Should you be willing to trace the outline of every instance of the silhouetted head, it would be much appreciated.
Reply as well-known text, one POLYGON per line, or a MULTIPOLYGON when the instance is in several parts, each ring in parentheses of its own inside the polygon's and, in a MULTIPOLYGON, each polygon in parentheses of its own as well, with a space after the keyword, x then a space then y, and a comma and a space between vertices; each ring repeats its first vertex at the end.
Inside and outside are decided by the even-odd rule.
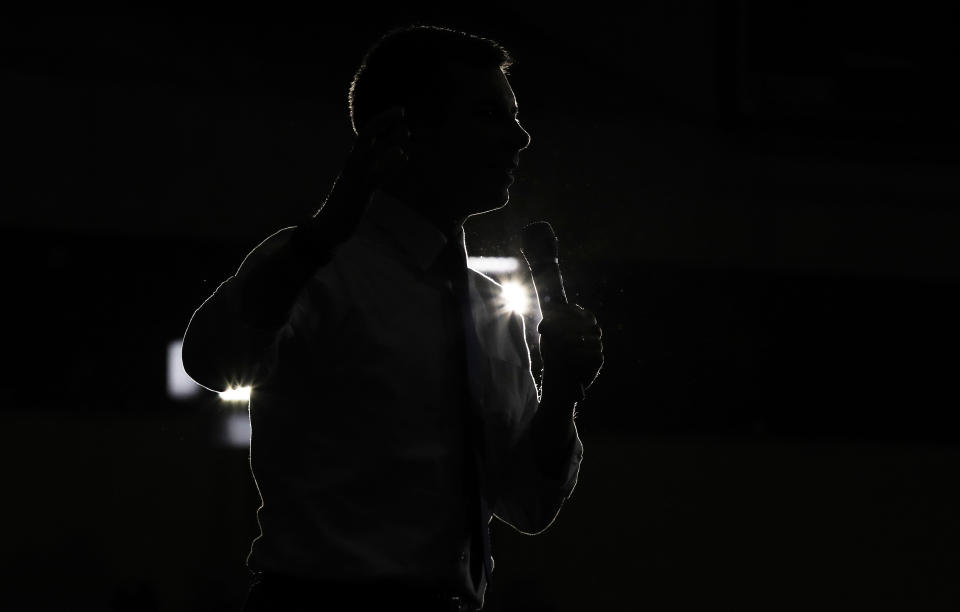
POLYGON ((506 76, 514 58, 496 41, 449 29, 431 26, 408 26, 387 33, 369 49, 354 77, 349 94, 351 118, 355 131, 373 116, 393 106, 403 106, 411 138, 406 150, 409 159, 402 182, 396 189, 423 206, 441 207, 440 213, 461 222, 468 216, 502 207, 508 202, 513 170, 519 162, 519 152, 529 145, 530 137, 517 120, 516 100, 506 76))

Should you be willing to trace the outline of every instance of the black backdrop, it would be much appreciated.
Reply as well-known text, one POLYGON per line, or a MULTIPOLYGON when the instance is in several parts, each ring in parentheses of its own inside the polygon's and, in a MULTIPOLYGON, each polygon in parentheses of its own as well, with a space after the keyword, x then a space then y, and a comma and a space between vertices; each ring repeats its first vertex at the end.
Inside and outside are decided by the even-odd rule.
POLYGON ((568 291, 597 314, 605 331, 606 366, 581 411, 580 432, 587 449, 581 486, 551 532, 533 541, 504 532, 489 606, 506 611, 528 596, 562 609, 637 598, 630 576, 643 575, 648 599, 704 583, 728 601, 757 597, 781 601, 803 581, 810 596, 946 601, 956 597, 957 500, 950 491, 958 440, 954 394, 958 332, 958 118, 956 8, 741 2, 642 2, 629 12, 599 5, 573 13, 526 6, 489 5, 469 13, 425 8, 306 13, 9 15, 3 22, 4 140, 9 152, 0 220, 5 231, 8 368, 3 384, 7 463, 14 471, 7 520, 13 548, 9 571, 44 607, 82 599, 119 609, 233 609, 244 591, 243 559, 257 502, 242 451, 216 445, 213 433, 228 410, 209 394, 178 401, 166 396, 166 348, 181 335, 192 311, 264 236, 309 214, 325 192, 350 144, 345 88, 365 46, 391 26, 418 20, 476 31, 502 41, 519 58, 511 79, 531 137, 509 208, 467 222, 470 255, 519 255, 515 231, 529 220, 547 218, 557 228, 568 291), (623 518, 614 530, 593 530, 612 516, 623 518), (763 576, 762 585, 744 582, 742 571, 763 576), (594 559, 590 565, 569 561, 573 551, 594 559))

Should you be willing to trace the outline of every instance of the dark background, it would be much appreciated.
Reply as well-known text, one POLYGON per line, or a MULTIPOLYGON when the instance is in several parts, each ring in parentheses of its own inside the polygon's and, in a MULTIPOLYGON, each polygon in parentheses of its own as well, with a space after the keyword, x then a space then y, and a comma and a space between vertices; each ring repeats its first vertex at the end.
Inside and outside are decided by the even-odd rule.
POLYGON ((7 375, 3 377, 4 528, 3 575, 13 598, 33 597, 28 609, 237 610, 247 589, 244 559, 255 530, 256 495, 244 450, 216 441, 231 408, 209 393, 178 402, 166 393, 166 349, 182 334, 192 312, 262 238, 314 211, 352 143, 346 106, 347 86, 365 48, 391 26, 419 20, 497 38, 519 58, 510 76, 532 145, 524 154, 509 208, 467 222, 469 254, 520 256, 515 232, 530 220, 549 219, 558 233, 568 294, 596 313, 604 329, 606 363, 577 421, 586 452, 577 491, 547 534, 531 539, 495 523, 496 573, 488 594, 488 610, 628 610, 700 603, 779 608, 801 601, 915 609, 960 601, 960 498, 956 486, 960 457, 956 393, 960 278, 958 9, 950 5, 680 0, 556 8, 489 4, 470 10, 341 8, 339 13, 234 12, 219 14, 9 14, 2 21, 3 142, 7 150, 0 215, 4 238, 7 375))

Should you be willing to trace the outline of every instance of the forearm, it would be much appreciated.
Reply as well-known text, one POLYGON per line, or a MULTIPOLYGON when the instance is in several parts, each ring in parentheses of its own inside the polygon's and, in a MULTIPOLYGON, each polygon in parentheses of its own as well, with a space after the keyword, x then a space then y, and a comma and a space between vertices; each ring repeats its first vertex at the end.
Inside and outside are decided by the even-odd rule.
POLYGON ((543 380, 541 397, 538 409, 531 425, 531 433, 534 451, 538 467, 545 476, 558 479, 565 478, 569 466, 570 454, 576 439, 576 429, 574 421, 574 412, 577 401, 581 398, 579 387, 573 388, 564 381, 569 381, 569 377, 550 378, 545 371, 543 380))
POLYGON ((565 384, 561 377, 555 381, 547 376, 544 391, 538 399, 533 375, 529 377, 530 385, 524 392, 527 404, 524 409, 534 411, 506 465, 500 481, 500 494, 494 506, 496 515, 522 533, 535 535, 547 529, 575 488, 583 452, 574 422, 573 413, 579 395, 567 394, 560 385, 565 384))

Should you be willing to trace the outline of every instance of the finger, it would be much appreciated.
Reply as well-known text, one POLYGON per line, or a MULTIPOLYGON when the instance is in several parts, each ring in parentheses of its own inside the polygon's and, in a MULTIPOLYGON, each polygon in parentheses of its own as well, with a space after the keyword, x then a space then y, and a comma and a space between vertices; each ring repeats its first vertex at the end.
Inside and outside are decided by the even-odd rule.
POLYGON ((544 318, 565 318, 573 321, 582 322, 586 322, 588 327, 598 323, 596 318, 592 312, 577 304, 564 305, 556 306, 543 312, 544 318))
POLYGON ((592 376, 595 372, 601 368, 604 362, 604 355, 598 351, 597 353, 583 354, 569 361, 570 365, 580 372, 586 372, 592 376))
POLYGON ((577 360, 590 359, 603 353, 603 344, 597 337, 570 336, 561 336, 559 337, 550 337, 545 341, 541 341, 541 352, 556 356, 562 360, 570 359, 577 360))
POLYGON ((602 338, 602 330, 599 325, 593 325, 586 329, 584 333, 585 336, 600 338, 602 338))
POLYGON ((396 106, 378 114, 365 123, 358 132, 358 136, 353 148, 354 154, 363 157, 369 156, 371 151, 381 139, 385 139, 398 122, 402 122, 404 115, 404 108, 396 106))
POLYGON ((578 336, 598 338, 602 338, 602 330, 599 325, 593 325, 589 324, 589 321, 577 320, 568 323, 562 326, 562 333, 578 336))
POLYGON ((409 138, 409 129, 401 122, 391 127, 388 132, 377 139, 373 144, 369 156, 374 175, 397 171, 409 159, 406 150, 409 138))
POLYGON ((552 327, 559 326, 574 328, 582 327, 584 319, 579 310, 573 305, 565 305, 552 306, 542 310, 543 318, 547 325, 552 327))
POLYGON ((592 312, 578 305, 576 306, 580 309, 577 311, 579 315, 583 320, 587 321, 590 326, 597 325, 598 322, 595 316, 592 312))
POLYGON ((584 336, 588 336, 599 337, 598 328, 581 319, 572 319, 564 317, 556 317, 551 319, 543 319, 537 327, 538 332, 542 335, 545 335, 568 338, 575 341, 584 336))
POLYGON ((379 184, 398 172, 405 165, 408 160, 407 154, 401 146, 393 146, 383 151, 379 151, 372 163, 368 173, 368 179, 373 184, 379 184))
POLYGON ((551 319, 544 318, 537 327, 539 333, 542 335, 554 336, 560 338, 568 338, 574 341, 583 334, 583 330, 575 321, 568 318, 560 317, 549 318, 551 319))
POLYGON ((393 106, 370 118, 367 122, 362 125, 358 131, 358 136, 369 138, 378 136, 386 132, 398 122, 403 120, 405 116, 405 109, 400 106, 393 106))
POLYGON ((387 142, 396 145, 404 145, 410 140, 410 131, 406 123, 401 119, 389 127, 379 138, 380 141, 387 142))
POLYGON ((598 337, 594 336, 584 336, 581 341, 582 345, 588 350, 592 350, 601 351, 603 346, 602 341, 598 337))
POLYGON ((578 361, 592 361, 603 355, 603 345, 598 341, 592 341, 588 340, 580 343, 580 347, 576 351, 578 361))

